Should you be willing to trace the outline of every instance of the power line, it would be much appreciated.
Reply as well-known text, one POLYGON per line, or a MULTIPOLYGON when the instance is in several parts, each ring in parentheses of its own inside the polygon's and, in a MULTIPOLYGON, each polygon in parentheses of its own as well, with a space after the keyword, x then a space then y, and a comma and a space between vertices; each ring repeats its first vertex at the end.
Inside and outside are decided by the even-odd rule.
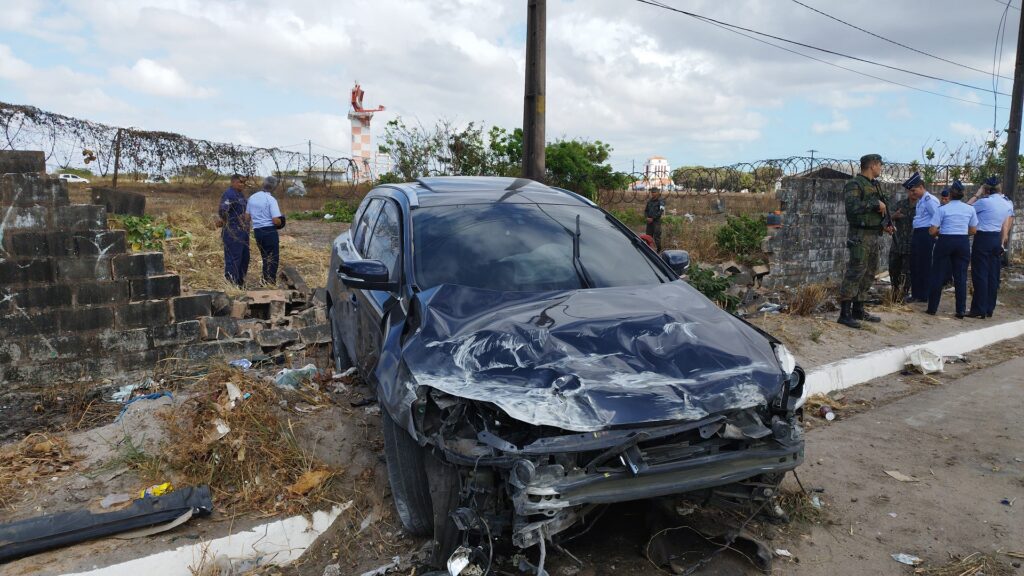
MULTIPOLYGON (((682 14, 699 20, 769 38, 790 44, 849 59, 933 80, 956 85, 978 91, 992 93, 992 90, 956 81, 917 72, 834 51, 781 37, 725 22, 676 8, 662 3, 650 0, 635 0, 641 3, 661 8, 682 14)), ((999 93, 1001 95, 1010 96, 1009 94, 999 93)))
MULTIPOLYGON (((799 0, 791 0, 795 3, 823 16, 884 41, 928 57, 963 68, 981 73, 989 76, 991 72, 957 62, 920 50, 899 42, 887 38, 817 9, 804 3, 799 0)), ((1000 77, 1011 81, 1012 77, 1000 76, 1000 77)))
POLYGON ((993 0, 996 2, 1002 5, 1004 5, 1014 9, 1020 11, 1020 8, 1017 7, 1012 5, 1009 1, 1005 2, 1001 0, 993 0))
POLYGON ((998 25, 993 52, 993 68, 992 72, 993 98, 994 109, 993 110, 993 135, 995 135, 997 126, 998 104, 998 87, 1001 69, 1001 65, 1003 49, 1003 45, 1005 41, 1005 29, 1010 5, 1008 1, 1004 8, 998 25))
POLYGON ((989 107, 993 107, 993 105, 932 91, 874 75, 838 64, 779 45, 710 21, 704 21, 707 23, 727 31, 799 56, 866 77, 912 90, 949 99, 976 105, 989 107))

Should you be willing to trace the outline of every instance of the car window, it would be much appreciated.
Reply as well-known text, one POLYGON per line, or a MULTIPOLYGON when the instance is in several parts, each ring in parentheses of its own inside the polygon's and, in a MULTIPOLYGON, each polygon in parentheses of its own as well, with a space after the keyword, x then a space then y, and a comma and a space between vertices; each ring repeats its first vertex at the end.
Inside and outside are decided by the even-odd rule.
POLYGON ((378 260, 384 263, 390 272, 390 280, 397 280, 399 276, 399 260, 401 241, 399 219, 399 212, 394 202, 388 201, 383 201, 379 216, 369 235, 369 239, 365 253, 365 258, 372 260, 378 260))
POLYGON ((501 291, 537 291, 577 289, 584 286, 573 260, 573 240, 576 228, 576 215, 580 217, 580 260, 594 287, 628 286, 657 284, 669 280, 627 234, 618 228, 599 209, 578 205, 544 205, 529 203, 492 203, 473 205, 424 207, 413 212, 414 270, 418 286, 423 290, 441 284, 454 284, 501 291))
POLYGON ((378 216, 383 200, 378 198, 374 198, 365 206, 358 220, 353 236, 353 245, 358 253, 364 254, 365 241, 368 230, 378 216))

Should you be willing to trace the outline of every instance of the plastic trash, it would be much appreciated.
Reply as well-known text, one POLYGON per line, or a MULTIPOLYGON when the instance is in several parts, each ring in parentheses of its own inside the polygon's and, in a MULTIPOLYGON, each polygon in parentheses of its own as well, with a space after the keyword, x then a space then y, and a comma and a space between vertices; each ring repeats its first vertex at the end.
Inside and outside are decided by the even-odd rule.
POLYGON ((758 312, 763 313, 779 313, 783 307, 780 304, 770 303, 764 303, 758 310, 758 312))
POLYGON ((325 220, 330 220, 334 218, 333 214, 329 213, 328 213, 323 216, 324 221, 325 220))
POLYGON ((472 550, 464 546, 459 546, 454 552, 447 561, 448 574, 451 576, 460 576, 465 569, 471 564, 472 550))
POLYGON ((152 378, 147 378, 142 383, 125 385, 120 387, 111 397, 111 401, 114 402, 124 403, 128 401, 136 390, 143 390, 149 388, 155 384, 152 378))
POLYGON ((293 181, 286 190, 286 195, 294 197, 304 197, 306 194, 306 190, 304 184, 300 181, 293 181))
POLYGON ((895 553, 890 555, 894 560, 902 564, 912 566, 916 566, 922 563, 924 561, 920 558, 909 554, 903 553, 895 553))
POLYGON ((139 492, 139 498, 162 496, 167 493, 173 491, 173 485, 169 482, 164 482, 164 483, 151 486, 139 492))
POLYGON ((944 368, 944 360, 942 356, 930 350, 924 348, 920 348, 910 353, 907 363, 911 365, 923 374, 928 374, 938 372, 942 372, 944 368))
POLYGON ((122 493, 120 494, 111 494, 106 496, 101 500, 100 505, 103 509, 107 509, 113 506, 131 501, 133 497, 129 494, 122 493))
POLYGON ((823 418, 828 421, 832 421, 836 418, 836 414, 830 406, 826 405, 822 405, 819 409, 819 415, 823 418))
POLYGON ((311 363, 299 369, 283 369, 275 375, 274 381, 275 385, 281 388, 291 389, 295 389, 304 381, 311 379, 318 374, 318 370, 314 364, 311 363))
POLYGON ((114 421, 117 422, 121 419, 131 404, 141 401, 154 400, 164 397, 167 397, 173 399, 173 394, 167 391, 154 393, 132 398, 126 402, 118 415, 114 421))
POLYGON ((252 367, 252 363, 250 360, 242 358, 244 359, 238 359, 230 361, 228 365, 245 370, 252 367))
POLYGON ((775 549, 775 554, 781 557, 790 558, 792 557, 792 553, 785 549, 775 549))

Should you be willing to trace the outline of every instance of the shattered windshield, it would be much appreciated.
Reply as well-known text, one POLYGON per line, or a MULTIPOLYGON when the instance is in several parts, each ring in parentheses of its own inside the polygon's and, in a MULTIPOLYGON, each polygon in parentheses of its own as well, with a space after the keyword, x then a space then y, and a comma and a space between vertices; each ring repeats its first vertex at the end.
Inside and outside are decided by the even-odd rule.
POLYGON ((416 282, 424 290, 442 284, 451 284, 498 291, 538 291, 630 286, 659 284, 668 280, 625 234, 612 224, 600 210, 580 205, 548 205, 529 203, 490 203, 424 207, 413 212, 413 248, 416 282), (579 258, 584 274, 574 261, 574 244, 578 241, 579 258))

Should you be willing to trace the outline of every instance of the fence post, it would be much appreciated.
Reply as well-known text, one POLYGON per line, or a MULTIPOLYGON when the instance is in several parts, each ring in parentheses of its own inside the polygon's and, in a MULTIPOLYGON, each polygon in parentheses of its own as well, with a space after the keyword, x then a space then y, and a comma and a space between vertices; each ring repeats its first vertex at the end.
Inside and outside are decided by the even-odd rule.
POLYGON ((119 128, 116 133, 114 145, 115 150, 114 167, 112 183, 112 187, 116 189, 119 171, 120 155, 121 149, 122 129, 119 128))

